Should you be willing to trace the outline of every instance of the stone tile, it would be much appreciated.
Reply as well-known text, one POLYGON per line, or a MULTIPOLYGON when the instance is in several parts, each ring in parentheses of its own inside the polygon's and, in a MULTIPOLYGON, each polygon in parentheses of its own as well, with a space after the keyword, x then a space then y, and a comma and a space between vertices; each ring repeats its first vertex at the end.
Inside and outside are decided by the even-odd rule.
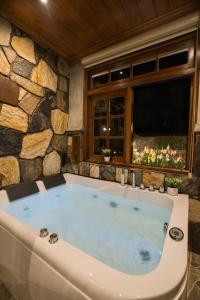
POLYGON ((198 254, 200 254, 200 226, 200 222, 197 222, 189 221, 189 225, 188 229, 189 233, 189 250, 194 252, 198 254))
POLYGON ((192 253, 192 257, 191 264, 192 268, 199 269, 200 269, 200 255, 193 252, 192 253))
POLYGON ((200 207, 200 201, 190 198, 189 201, 189 220, 195 222, 200 222, 200 213, 199 215, 200 207))
POLYGON ((14 82, 10 80, 7 78, 3 78, 1 79, 0 80, 0 102, 7 103, 5 104, 10 104, 14 106, 18 106, 19 89, 18 85, 14 82))
POLYGON ((188 177, 179 188, 179 192, 182 193, 187 194, 191 197, 199 200, 200 198, 200 178, 193 176, 192 179, 188 179, 188 177))
POLYGON ((65 113, 59 109, 55 109, 51 111, 51 123, 55 134, 64 134, 67 129, 68 119, 68 114, 65 113))
POLYGON ((12 129, 3 127, 0 127, 0 156, 10 155, 14 155, 19 154, 21 150, 23 134, 12 129))
POLYGON ((57 80, 58 80, 57 76, 47 63, 42 59, 41 59, 39 63, 36 67, 33 68, 31 79, 33 82, 56 92, 57 90, 57 80))
POLYGON ((58 86, 59 90, 64 91, 62 92, 67 92, 68 90, 68 82, 67 78, 63 77, 64 76, 59 76, 58 82, 58 86))
POLYGON ((5 75, 9 75, 10 71, 10 65, 7 59, 7 58, 4 53, 2 49, 0 49, 0 73, 4 74, 5 75))
MULTIPOLYGON (((143 171, 135 169, 133 171, 135 175, 135 182, 136 186, 140 186, 140 185, 142 182, 143 175, 143 171)), ((132 178, 133 174, 132 176, 132 171, 129 170, 128 177, 128 184, 130 184, 131 186, 132 182, 132 178)))
POLYGON ((68 163, 62 168, 62 172, 66 172, 78 175, 79 173, 79 164, 69 163, 68 163))
POLYGON ((72 136, 68 136, 67 139, 67 144, 68 146, 72 146, 73 139, 72 136))
POLYGON ((200 255, 195 254, 195 253, 190 251, 188 254, 188 273, 187 288, 187 292, 188 298, 186 299, 193 299, 195 293, 196 287, 195 288, 196 283, 200 281, 200 268, 199 270, 200 262, 200 255))
POLYGON ((104 180, 115 181, 115 167, 111 166, 100 166, 100 179, 104 180))
POLYGON ((88 162, 84 162, 80 163, 80 175, 87 177, 91 176, 90 175, 90 166, 88 162))
POLYGON ((42 174, 42 158, 38 157, 34 159, 20 159, 20 164, 21 176, 24 182, 25 181, 34 181, 38 179, 39 179, 42 174))
POLYGON ((7 58, 10 63, 10 64, 14 61, 17 56, 16 52, 10 47, 3 47, 4 52, 7 58))
POLYGON ((11 106, 12 105, 3 104, 0 114, 0 125, 5 127, 10 128, 23 132, 27 132, 28 126, 28 117, 26 113, 22 110, 20 108, 11 106))
POLYGON ((52 139, 51 144, 53 148, 54 149, 61 152, 66 152, 67 148, 67 139, 66 135, 54 135, 52 139))
POLYGON ((51 129, 47 129, 47 130, 38 133, 30 134, 28 135, 23 138, 22 147, 22 149, 20 155, 21 158, 30 159, 41 156, 41 157, 45 156, 46 151, 50 144, 53 133, 51 129))
POLYGON ((116 168, 116 172, 115 179, 117 182, 121 182, 121 179, 122 169, 124 169, 125 179, 125 183, 128 183, 128 170, 123 168, 116 168))
POLYGON ((27 78, 30 79, 33 66, 33 64, 32 64, 26 60, 20 57, 16 58, 12 65, 12 69, 15 73, 19 75, 27 78))
POLYGON ((58 91, 57 94, 57 98, 56 103, 57 107, 67 113, 68 113, 69 107, 69 98, 67 93, 62 91, 58 91))
POLYGON ((11 33, 12 31, 12 27, 10 23, 5 19, 2 17, 0 17, 0 45, 7 46, 9 46, 11 33))
POLYGON ((94 164, 90 164, 90 177, 99 178, 100 174, 99 166, 94 164))
POLYGON ((59 57, 58 63, 57 65, 58 73, 61 75, 65 76, 69 76, 69 66, 68 62, 61 57, 59 57))
MULTIPOLYGON (((12 296, 10 293, 6 288, 3 283, 0 283, 0 299, 3 300, 10 300, 12 296)), ((14 300, 14 298, 12 299, 14 300)))
POLYGON ((148 171, 144 171, 146 172, 143 172, 143 181, 144 185, 148 187, 150 185, 156 186, 156 188, 158 188, 162 185, 164 185, 164 182, 165 174, 148 171))
POLYGON ((4 157, 0 157, 0 173, 4 175, 6 177, 4 177, 2 182, 2 186, 5 186, 11 184, 16 184, 20 182, 20 175, 19 164, 17 158, 13 156, 2 156, 4 157))
POLYGON ((45 100, 41 102, 35 111, 30 119, 28 132, 33 133, 44 130, 50 128, 51 106, 51 101, 46 98, 45 99, 45 100))
POLYGON ((44 97, 44 93, 42 87, 30 81, 30 80, 23 77, 12 72, 11 75, 11 80, 15 81, 17 83, 25 89, 34 94, 38 96, 44 97))
POLYGON ((194 286, 192 290, 190 292, 188 296, 188 300, 199 300, 200 298, 200 281, 197 281, 194 286))
POLYGON ((44 176, 49 176, 54 175, 60 173, 61 163, 61 159, 59 154, 55 151, 53 151, 45 156, 43 162, 43 172, 44 176))
POLYGON ((191 292, 195 284, 195 282, 199 280, 200 276, 198 271, 194 270, 193 270, 192 266, 190 269, 189 267, 189 270, 187 282, 187 294, 188 296, 191 292))
POLYGON ((26 94, 28 93, 25 89, 21 88, 20 87, 19 92, 18 100, 21 101, 26 94))
POLYGON ((34 64, 36 64, 35 53, 34 49, 34 45, 33 41, 29 38, 27 37, 23 37, 13 36, 11 43, 13 48, 14 48, 18 55, 22 57, 30 62, 34 64))
POLYGON ((34 112, 40 101, 40 98, 33 95, 29 93, 20 101, 19 105, 26 113, 31 115, 34 112))

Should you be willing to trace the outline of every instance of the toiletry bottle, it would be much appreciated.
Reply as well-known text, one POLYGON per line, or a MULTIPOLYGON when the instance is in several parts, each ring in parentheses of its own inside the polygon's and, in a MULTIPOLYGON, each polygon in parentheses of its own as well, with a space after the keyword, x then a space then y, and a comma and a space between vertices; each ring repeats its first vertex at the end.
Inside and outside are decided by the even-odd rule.
POLYGON ((125 178, 124 169, 122 169, 121 174, 121 185, 124 186, 125 184, 125 178))

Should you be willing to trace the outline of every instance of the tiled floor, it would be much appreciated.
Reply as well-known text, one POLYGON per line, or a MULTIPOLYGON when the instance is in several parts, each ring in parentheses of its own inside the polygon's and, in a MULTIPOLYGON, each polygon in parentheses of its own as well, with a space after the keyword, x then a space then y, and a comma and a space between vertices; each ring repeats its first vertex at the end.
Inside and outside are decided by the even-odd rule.
POLYGON ((189 259, 188 270, 189 274, 188 275, 187 292, 187 296, 188 296, 187 300, 200 300, 200 255, 198 255, 192 252, 190 252, 189 255, 189 259))
MULTIPOLYGON (((189 252, 188 258, 189 262, 188 267, 188 273, 187 292, 187 300, 200 300, 200 255, 198 255, 192 252, 189 252)), ((0 281, 0 300, 15 300, 15 299, 8 291, 2 283, 0 281)), ((16 300, 20 300, 22 299, 18 299, 16 300)))

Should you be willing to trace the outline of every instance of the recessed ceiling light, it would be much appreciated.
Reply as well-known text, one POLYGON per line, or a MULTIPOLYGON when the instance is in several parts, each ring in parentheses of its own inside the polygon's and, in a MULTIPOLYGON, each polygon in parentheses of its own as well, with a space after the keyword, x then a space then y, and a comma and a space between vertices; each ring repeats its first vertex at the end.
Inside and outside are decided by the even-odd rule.
POLYGON ((47 4, 48 0, 40 0, 43 4, 47 4))

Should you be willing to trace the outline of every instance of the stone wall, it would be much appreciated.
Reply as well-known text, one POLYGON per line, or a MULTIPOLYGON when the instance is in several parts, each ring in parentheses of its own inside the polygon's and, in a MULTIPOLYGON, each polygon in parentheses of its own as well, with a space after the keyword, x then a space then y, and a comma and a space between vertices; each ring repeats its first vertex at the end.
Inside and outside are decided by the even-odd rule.
POLYGON ((0 185, 4 186, 22 181, 33 180, 39 179, 43 176, 53 175, 62 171, 62 159, 67 150, 67 141, 66 132, 68 124, 68 112, 69 100, 68 102, 69 70, 68 63, 62 58, 52 51, 37 44, 27 35, 4 19, 0 17, 0 185))

